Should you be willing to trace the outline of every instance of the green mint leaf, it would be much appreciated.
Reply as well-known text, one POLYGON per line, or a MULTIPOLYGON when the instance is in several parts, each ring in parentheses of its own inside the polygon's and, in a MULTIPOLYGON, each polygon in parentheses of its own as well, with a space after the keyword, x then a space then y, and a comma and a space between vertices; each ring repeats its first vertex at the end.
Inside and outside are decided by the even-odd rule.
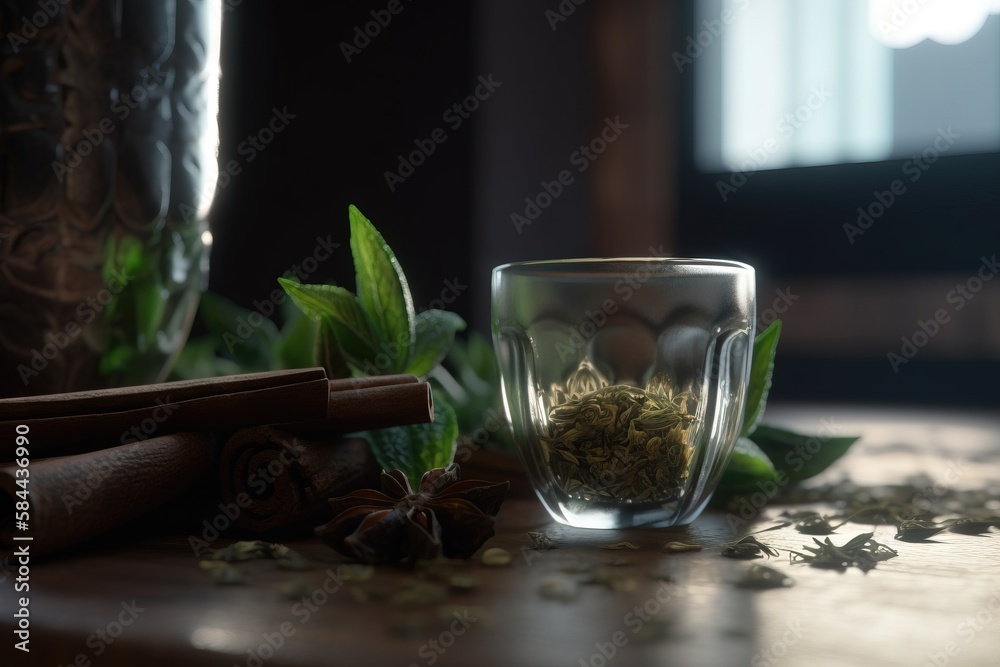
POLYGON ((775 467, 768 455, 763 451, 752 441, 745 437, 739 437, 735 449, 718 487, 718 493, 723 494, 737 494, 753 490, 758 490, 757 484, 769 482, 773 483, 778 479, 775 467))
POLYGON ((849 436, 833 437, 817 435, 805 435, 761 423, 750 437, 762 451, 768 455, 777 470, 786 474, 791 482, 795 482, 810 478, 821 472, 846 453, 849 448, 858 440, 860 436, 849 436))
POLYGON ((777 345, 781 330, 781 320, 776 320, 755 338, 753 349, 750 376, 748 382, 746 407, 741 432, 741 436, 747 436, 753 433, 763 413, 768 393, 771 386, 775 355, 777 345))
POLYGON ((279 283, 305 315, 324 324, 333 333, 346 360, 359 367, 364 366, 366 362, 373 362, 377 354, 377 347, 373 343, 373 335, 369 321, 354 294, 342 287, 321 284, 303 285, 285 278, 278 278, 279 283))
POLYGON ((388 349, 400 348, 399 353, 391 355, 392 364, 385 373, 403 372, 412 354, 414 343, 416 316, 410 291, 404 274, 393 252, 373 225, 355 206, 351 204, 349 211, 351 234, 350 242, 356 273, 356 287, 359 303, 371 322, 373 329, 381 345, 388 349))
POLYGON ((329 318, 323 318, 320 323, 316 338, 315 355, 317 363, 325 369, 329 378, 344 378, 352 375, 329 318))
POLYGON ((414 491, 419 488, 420 479, 426 471, 441 467, 446 467, 453 461, 458 433, 458 427, 455 412, 447 402, 435 396, 434 403, 434 421, 429 424, 418 424, 368 431, 366 435, 376 459, 384 470, 398 469, 404 472, 414 491))
POLYGON ((216 343, 217 349, 225 351, 246 373, 252 370, 265 370, 269 368, 271 350, 280 336, 277 326, 268 317, 261 317, 258 325, 250 325, 251 321, 257 322, 257 317, 251 318, 253 312, 214 292, 206 292, 201 295, 199 306, 199 316, 209 335, 216 343))
POLYGON ((466 329, 466 322, 457 314, 443 310, 432 309, 417 313, 415 325, 415 338, 413 352, 404 372, 423 377, 443 360, 454 341, 456 332, 466 329))
MULTIPOLYGON (((292 311, 288 313, 287 318, 281 331, 281 339, 277 345, 275 356, 283 368, 308 368, 318 365, 315 356, 319 325, 315 320, 304 315, 301 310, 293 307, 292 311)), ((284 303, 291 303, 290 299, 284 303)))

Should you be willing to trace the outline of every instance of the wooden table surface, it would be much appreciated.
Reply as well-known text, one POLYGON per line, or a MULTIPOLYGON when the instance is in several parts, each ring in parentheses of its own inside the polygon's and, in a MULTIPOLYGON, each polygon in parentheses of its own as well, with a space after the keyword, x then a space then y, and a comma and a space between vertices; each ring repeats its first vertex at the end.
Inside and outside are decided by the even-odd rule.
MULTIPOLYGON (((508 567, 485 567, 477 559, 453 565, 450 574, 470 574, 479 584, 466 592, 416 577, 412 568, 388 566, 375 567, 370 581, 345 580, 336 555, 315 538, 284 542, 319 563, 317 570, 277 570, 273 561, 251 561, 237 566, 248 578, 245 585, 216 586, 183 535, 110 538, 80 553, 30 563, 30 655, 13 650, 14 572, 8 569, 1 585, 4 665, 268 666, 285 665, 497 665, 582 666, 625 665, 806 665, 813 667, 856 665, 1000 665, 1000 530, 977 536, 945 532, 924 543, 894 541, 895 526, 842 525, 831 538, 838 545, 869 529, 900 554, 865 573, 855 568, 841 572, 792 563, 785 551, 772 559, 745 561, 721 557, 720 545, 771 525, 785 506, 769 505, 735 533, 724 509, 709 510, 687 528, 608 531, 573 529, 553 523, 535 499, 512 494, 505 502, 497 519, 497 534, 485 546, 506 548, 514 556, 508 567), (769 565, 791 576, 795 585, 783 589, 747 590, 733 584, 754 562, 769 565), (580 582, 593 575, 595 566, 614 583, 580 583, 574 600, 551 599, 540 594, 540 586, 580 582), (557 547, 547 551, 529 550, 528 531, 544 531, 557 547), (672 539, 705 546, 699 553, 665 553, 661 547, 672 539), (625 540, 641 547, 637 550, 608 550, 601 546, 625 540), (424 591, 412 605, 398 595, 402 589, 424 591), (429 590, 444 595, 435 601, 420 600, 429 590), (669 574, 670 581, 650 577, 650 571, 669 574)), ((766 422, 814 432, 832 423, 838 434, 860 433, 863 438, 847 456, 812 483, 846 480, 862 486, 902 483, 918 472, 927 475, 926 489, 995 489, 1000 481, 1000 415, 923 410, 776 405, 768 408, 766 422)), ((757 535, 778 549, 800 549, 812 540, 790 527, 757 535)))

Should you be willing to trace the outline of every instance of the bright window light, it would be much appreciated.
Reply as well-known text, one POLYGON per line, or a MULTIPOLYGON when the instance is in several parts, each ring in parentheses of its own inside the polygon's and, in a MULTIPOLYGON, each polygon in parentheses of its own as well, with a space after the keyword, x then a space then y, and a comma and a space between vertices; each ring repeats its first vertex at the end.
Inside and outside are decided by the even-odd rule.
POLYGON ((688 44, 695 77, 695 155, 698 167, 707 172, 743 171, 874 161, 909 157, 927 149, 942 132, 956 138, 949 149, 953 154, 987 152, 1000 150, 1000 0, 703 0, 697 0, 694 33, 688 44), (946 13, 943 7, 954 3, 976 8, 946 13))

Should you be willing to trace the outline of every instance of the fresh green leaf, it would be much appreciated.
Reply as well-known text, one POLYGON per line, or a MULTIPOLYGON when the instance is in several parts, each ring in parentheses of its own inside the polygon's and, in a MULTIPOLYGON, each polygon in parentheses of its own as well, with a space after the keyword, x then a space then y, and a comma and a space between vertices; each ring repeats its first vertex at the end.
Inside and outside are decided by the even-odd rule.
POLYGON ((208 337, 201 337, 187 342, 181 352, 171 371, 171 379, 176 380, 196 379, 236 374, 246 371, 231 359, 216 356, 216 342, 208 337))
POLYGON ((355 295, 342 287, 321 284, 303 285, 285 278, 278 278, 279 283, 304 313, 309 317, 317 321, 321 321, 332 330, 346 359, 361 367, 367 362, 374 362, 377 352, 372 343, 372 332, 369 322, 361 308, 355 295))
POLYGON ((206 292, 201 297, 199 308, 199 315, 207 330, 217 341, 218 346, 223 350, 246 372, 260 371, 269 369, 272 350, 280 336, 277 326, 268 318, 256 311, 249 310, 214 292, 206 292))
POLYGON ((314 320, 307 317, 297 308, 293 308, 291 313, 286 314, 287 319, 280 331, 281 338, 278 343, 275 354, 282 367, 291 369, 312 367, 317 365, 315 354, 319 324, 314 320))
POLYGON ((415 338, 413 353, 404 371, 418 376, 424 376, 444 359, 454 341, 456 332, 465 329, 466 323, 461 317, 454 313, 442 310, 430 309, 416 315, 415 338))
POLYGON ((316 339, 316 351, 315 355, 317 363, 325 369, 329 378, 343 378, 351 375, 346 359, 335 333, 335 329, 330 318, 323 318, 316 339))
POLYGON ((745 437, 739 437, 734 452, 720 482, 719 487, 720 492, 735 494, 750 490, 757 490, 757 483, 776 482, 777 476, 775 467, 768 455, 749 439, 745 437))
POLYGON ((748 383, 746 408, 741 432, 741 436, 748 436, 754 431, 763 413, 768 393, 771 386, 775 355, 777 345, 781 330, 781 320, 776 320, 757 336, 754 342, 750 375, 748 383))
POLYGON ((453 461, 458 433, 458 427, 454 411, 447 402, 435 396, 434 407, 434 421, 429 424, 416 424, 369 431, 366 435, 377 460, 384 470, 398 469, 404 472, 414 491, 419 488, 420 479, 426 471, 441 467, 446 467, 453 461))
POLYGON ((387 372, 403 372, 410 358, 414 344, 416 316, 410 291, 404 274, 393 252, 373 224, 352 204, 349 208, 351 232, 350 242, 356 273, 356 289, 360 305, 372 323, 372 327, 382 346, 399 346, 402 353, 392 356, 393 365, 387 372))
POLYGON ((805 435, 779 428, 761 424, 750 438, 771 460, 777 470, 785 473, 791 482, 797 482, 812 477, 821 472, 846 453, 849 448, 858 440, 860 436, 851 436, 831 437, 815 435, 805 435))

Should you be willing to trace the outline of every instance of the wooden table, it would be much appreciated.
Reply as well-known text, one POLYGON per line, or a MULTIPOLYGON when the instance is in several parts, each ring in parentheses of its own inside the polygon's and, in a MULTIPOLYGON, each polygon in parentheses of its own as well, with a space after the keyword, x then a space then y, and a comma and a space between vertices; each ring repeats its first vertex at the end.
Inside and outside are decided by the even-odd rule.
MULTIPOLYGON (((750 562, 721 557, 720 545, 770 525, 784 507, 770 504, 736 534, 724 509, 710 510, 688 527, 666 530, 587 531, 554 524, 534 498, 511 495, 504 504, 488 547, 503 547, 514 556, 508 567, 485 567, 476 558, 453 569, 479 581, 475 588, 462 592, 440 584, 441 600, 411 607, 378 596, 396 591, 416 579, 410 568, 381 566, 364 585, 338 575, 337 556, 314 538, 285 542, 321 564, 311 571, 277 570, 272 560, 240 563, 248 584, 216 586, 190 549, 186 535, 111 538, 83 553, 31 563, 31 656, 12 650, 16 598, 10 576, 0 585, 3 613, 3 665, 247 666, 274 665, 542 665, 807 665, 811 667, 855 665, 987 665, 1000 663, 1000 530, 977 536, 945 532, 924 543, 894 541, 895 526, 874 526, 875 539, 898 550, 898 556, 865 573, 855 568, 840 572, 791 563, 787 555, 750 562), (764 563, 793 577, 793 587, 749 591, 733 584, 752 563, 764 563), (597 564, 613 584, 581 584, 573 601, 542 597, 540 585, 587 579, 586 567, 597 564), (549 551, 531 551, 526 531, 544 531, 557 546, 549 551), (660 548, 672 539, 706 546, 701 552, 667 554, 660 548), (607 550, 601 546, 625 540, 641 547, 637 550, 607 550), (670 582, 648 576, 653 569, 670 575, 670 582)), ((847 476, 858 485, 895 484, 918 472, 931 476, 926 489, 990 488, 1000 483, 1000 415, 826 406, 769 406, 767 422, 813 432, 832 420, 839 433, 864 435, 853 451, 814 482, 834 482, 847 476)), ((757 535, 778 549, 800 549, 812 539, 789 527, 757 535)), ((837 545, 873 527, 848 523, 830 537, 837 545)))

